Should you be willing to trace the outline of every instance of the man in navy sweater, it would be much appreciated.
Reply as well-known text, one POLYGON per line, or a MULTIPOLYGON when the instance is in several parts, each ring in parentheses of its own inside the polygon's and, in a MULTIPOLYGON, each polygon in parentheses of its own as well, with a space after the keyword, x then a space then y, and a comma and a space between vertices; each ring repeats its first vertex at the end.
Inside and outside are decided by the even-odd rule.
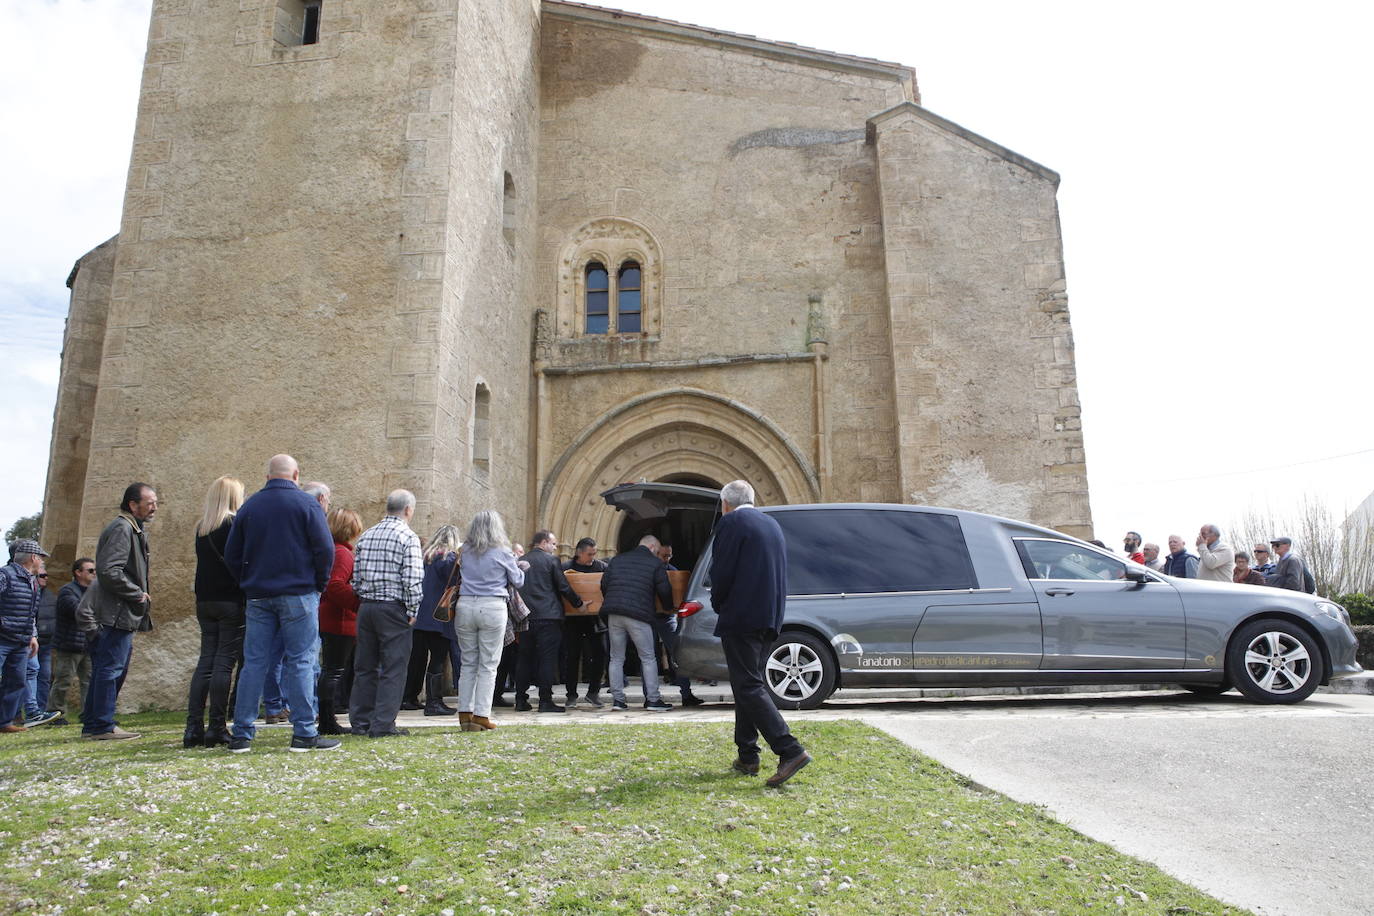
POLYGON ((282 454, 269 460, 266 485, 243 504, 233 520, 223 559, 247 597, 244 659, 238 682, 230 751, 240 753, 250 750, 274 638, 280 632, 286 648, 280 679, 290 708, 293 736, 289 750, 299 752, 340 748, 340 741, 318 736, 312 674, 318 631, 318 600, 327 583, 333 562, 334 545, 321 504, 298 487, 299 467, 291 456, 282 454))
POLYGON ((767 656, 782 626, 786 600, 786 543, 778 523, 754 507, 754 491, 746 481, 736 480, 721 489, 722 516, 714 532, 711 563, 712 603, 718 618, 714 634, 721 638, 735 704, 735 740, 739 752, 732 768, 749 776, 758 774, 760 750, 756 741, 760 732, 780 761, 776 773, 765 782, 770 787, 778 787, 813 759, 791 733, 769 695, 762 677, 767 656))

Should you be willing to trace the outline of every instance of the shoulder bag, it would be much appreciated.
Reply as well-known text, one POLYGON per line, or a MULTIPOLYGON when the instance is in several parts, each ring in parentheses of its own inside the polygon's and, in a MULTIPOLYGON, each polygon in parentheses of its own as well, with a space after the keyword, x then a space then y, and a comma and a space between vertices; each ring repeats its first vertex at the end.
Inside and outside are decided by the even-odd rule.
POLYGON ((458 599, 461 584, 460 563, 460 557, 455 557, 455 561, 448 578, 445 589, 441 595, 433 610, 432 615, 436 621, 447 623, 453 619, 454 607, 458 599))

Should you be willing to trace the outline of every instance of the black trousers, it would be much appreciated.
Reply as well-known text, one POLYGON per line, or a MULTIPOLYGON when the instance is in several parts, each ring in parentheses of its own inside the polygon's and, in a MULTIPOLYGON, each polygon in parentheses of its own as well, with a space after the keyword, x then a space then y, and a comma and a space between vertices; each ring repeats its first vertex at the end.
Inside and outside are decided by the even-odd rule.
POLYGON ((790 759, 803 752, 803 747, 792 735, 767 690, 763 674, 767 654, 777 634, 770 630, 722 634, 721 641, 728 669, 735 710, 735 742, 738 748, 739 759, 747 763, 757 762, 761 753, 756 739, 761 733, 773 752, 782 760, 790 759))
POLYGON ((188 725, 201 722, 208 700, 210 729, 225 728, 235 670, 241 665, 245 623, 245 606, 241 602, 196 602, 196 616, 201 636, 199 658, 191 680, 188 699, 188 725))
POLYGON ((518 643, 504 646, 498 665, 494 687, 494 696, 502 696, 507 690, 512 689, 518 658, 518 643))
POLYGON ((328 721, 335 722, 336 712, 339 707, 338 697, 340 684, 352 662, 356 641, 356 637, 330 633, 321 633, 321 670, 317 688, 319 718, 321 723, 328 721))
POLYGON ((524 698, 531 683, 537 684, 540 701, 551 701, 553 685, 558 680, 560 656, 563 638, 563 620, 530 620, 528 631, 520 635, 515 682, 515 695, 524 698))
MULTIPOLYGON (((403 697, 408 700, 418 701, 419 691, 424 684, 426 675, 443 675, 446 660, 450 653, 450 641, 444 633, 418 629, 414 629, 412 636, 412 647, 403 697)), ((443 698, 426 696, 430 700, 443 698)))
POLYGON ((606 650, 604 634, 597 631, 599 619, 596 615, 574 616, 565 617, 562 653, 562 675, 569 698, 579 696, 578 686, 581 681, 587 683, 587 694, 597 694, 602 686, 606 664, 606 650))
POLYGON ((350 702, 350 725, 354 728, 366 728, 371 736, 393 731, 401 703, 411 645, 412 628, 405 610, 399 601, 374 602, 363 600, 360 605, 357 618, 357 641, 355 649, 355 677, 350 702))

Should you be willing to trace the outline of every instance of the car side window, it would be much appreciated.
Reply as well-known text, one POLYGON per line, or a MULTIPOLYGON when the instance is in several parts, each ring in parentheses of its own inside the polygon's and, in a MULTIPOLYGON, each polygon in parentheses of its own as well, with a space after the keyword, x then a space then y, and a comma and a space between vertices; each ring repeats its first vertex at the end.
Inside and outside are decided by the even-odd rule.
POLYGON ((1032 579, 1121 580, 1125 578, 1126 567, 1125 563, 1070 542, 1049 540, 1021 539, 1016 541, 1027 576, 1032 579))
POLYGON ((825 594, 861 594, 900 591, 957 590, 977 587, 973 567, 957 516, 908 510, 816 509, 772 513, 787 538, 789 595, 825 594))

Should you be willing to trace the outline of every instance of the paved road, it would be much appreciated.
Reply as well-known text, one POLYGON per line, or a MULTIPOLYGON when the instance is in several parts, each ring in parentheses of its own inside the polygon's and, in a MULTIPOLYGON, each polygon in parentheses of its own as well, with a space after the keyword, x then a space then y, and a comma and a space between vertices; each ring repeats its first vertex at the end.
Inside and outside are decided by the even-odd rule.
POLYGON ((1374 818, 1374 697, 1323 694, 1291 707, 1257 707, 1232 697, 1200 701, 1165 695, 1122 697, 923 702, 904 716, 877 716, 872 723, 975 781, 1022 801, 1044 805, 1053 816, 1086 834, 1146 860, 1220 898, 1264 914, 1353 914, 1370 912, 1369 832, 1374 818))
MULTIPOLYGON (((814 711, 786 713, 789 720, 859 719, 879 727, 974 781, 1021 801, 1037 804, 1077 830, 1150 862, 1219 898, 1267 916, 1319 916, 1370 912, 1369 838, 1374 811, 1374 696, 1321 693, 1295 706, 1255 706, 1234 694, 1208 700, 1173 691, 942 699, 890 691, 848 691, 814 711)), ((506 723, 694 721, 731 721, 734 713, 724 686, 697 690, 720 703, 658 715, 639 710, 637 694, 628 713, 579 710, 567 715, 496 713, 506 723)), ((409 712, 403 725, 453 725, 453 718, 424 718, 409 712)))

